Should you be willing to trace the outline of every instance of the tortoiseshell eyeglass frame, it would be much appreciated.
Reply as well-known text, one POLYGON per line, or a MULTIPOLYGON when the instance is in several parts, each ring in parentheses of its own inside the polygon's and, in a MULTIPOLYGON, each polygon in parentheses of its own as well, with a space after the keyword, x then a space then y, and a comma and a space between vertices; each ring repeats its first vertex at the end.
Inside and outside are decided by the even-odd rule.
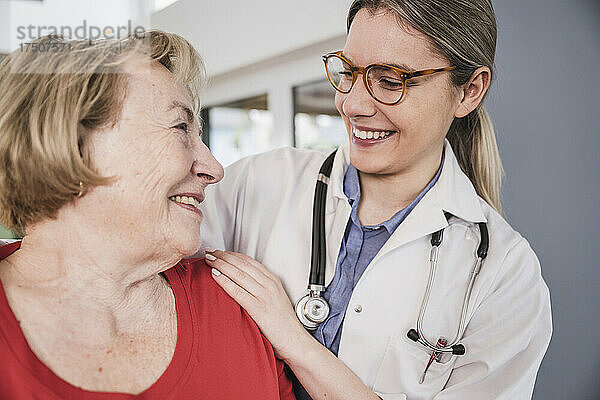
POLYGON ((357 67, 349 60, 343 56, 342 51, 337 51, 323 55, 322 58, 324 63, 327 76, 329 81, 334 88, 341 93, 346 94, 350 92, 358 78, 358 73, 362 74, 364 84, 369 94, 377 101, 385 105, 395 105, 401 102, 405 96, 406 92, 406 81, 416 77, 430 75, 440 72, 450 71, 455 69, 455 66, 450 66, 441 68, 420 70, 418 71, 407 71, 388 64, 371 64, 365 67, 357 67), (402 83, 402 92, 400 98, 394 102, 386 102, 382 101, 376 97, 367 79, 368 71, 374 67, 383 67, 391 69, 399 75, 402 83), (349 89, 345 91, 339 89, 334 82, 330 74, 328 67, 328 58, 335 57, 339 58, 350 66, 352 73, 352 82, 349 89))

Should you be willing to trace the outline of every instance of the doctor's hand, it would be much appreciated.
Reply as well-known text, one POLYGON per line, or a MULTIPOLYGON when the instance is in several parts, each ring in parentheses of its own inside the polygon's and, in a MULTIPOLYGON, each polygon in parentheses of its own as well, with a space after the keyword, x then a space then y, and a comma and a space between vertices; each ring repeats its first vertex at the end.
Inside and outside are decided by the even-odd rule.
POLYGON ((213 268, 212 275, 216 282, 239 304, 244 308, 257 324, 265 337, 271 342, 277 357, 285 361, 293 359, 301 355, 302 350, 307 343, 313 340, 300 323, 297 318, 292 305, 283 287, 279 278, 260 263, 249 256, 234 252, 214 251, 206 250, 206 263, 213 268))

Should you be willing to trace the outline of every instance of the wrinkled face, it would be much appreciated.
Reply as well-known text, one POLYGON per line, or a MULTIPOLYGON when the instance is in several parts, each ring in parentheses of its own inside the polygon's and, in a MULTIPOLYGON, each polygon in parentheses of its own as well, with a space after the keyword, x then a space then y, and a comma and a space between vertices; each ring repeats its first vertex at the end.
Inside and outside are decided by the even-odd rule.
MULTIPOLYGON (((438 168, 445 136, 453 120, 460 101, 459 92, 451 87, 449 73, 442 72, 433 75, 414 78, 408 81, 404 98, 399 104, 388 106, 378 102, 370 96, 360 75, 349 94, 336 93, 336 106, 345 123, 349 137, 351 162, 361 173, 384 175, 407 174, 422 168, 438 168), (363 136, 379 137, 376 139, 359 139, 363 136)), ((444 67, 449 66, 448 61, 431 50, 432 46, 426 36, 413 29, 401 26, 393 14, 381 11, 373 15, 363 8, 356 16, 352 24, 343 53, 354 65, 364 67, 371 64, 391 64, 410 71, 444 67)))
POLYGON ((179 84, 168 70, 158 63, 138 56, 124 66, 129 82, 120 121, 115 127, 91 133, 89 143, 93 165, 101 175, 117 177, 112 184, 93 188, 80 199, 80 206, 91 208, 88 214, 92 216, 90 221, 107 239, 107 244, 119 240, 138 256, 156 257, 163 253, 176 254, 180 257, 191 255, 200 248, 200 226, 202 215, 197 207, 204 197, 204 190, 207 185, 219 181, 223 175, 223 168, 213 157, 201 140, 199 123, 192 111, 192 103, 183 86, 179 84))

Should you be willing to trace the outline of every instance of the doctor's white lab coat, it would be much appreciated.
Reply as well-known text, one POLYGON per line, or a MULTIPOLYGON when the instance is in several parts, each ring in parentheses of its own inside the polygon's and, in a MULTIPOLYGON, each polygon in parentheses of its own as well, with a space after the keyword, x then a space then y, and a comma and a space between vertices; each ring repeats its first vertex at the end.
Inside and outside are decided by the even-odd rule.
MULTIPOLYGON (((541 276, 539 261, 526 240, 509 226, 505 220, 477 195, 470 181, 461 170, 447 140, 445 161, 439 179, 392 235, 367 268, 353 291, 345 316, 338 357, 384 400, 409 399, 463 400, 506 399, 530 399, 538 369, 549 342, 552 330, 549 292, 541 276), (434 344, 441 335, 452 341, 458 328, 463 298, 476 257, 480 234, 476 222, 487 222, 489 234, 489 251, 473 290, 468 308, 466 330, 460 342, 466 347, 466 355, 445 357, 431 366, 422 385, 419 380, 429 358, 429 352, 406 336, 409 329, 415 328, 430 269, 431 233, 445 227, 433 289, 423 323, 423 334, 434 344), (443 211, 454 214, 449 226, 443 211)), ((311 228, 314 188, 319 169, 327 154, 321 152, 284 148, 243 159, 226 169, 224 181, 207 188, 204 205, 203 246, 240 252, 255 258, 280 277, 293 304, 307 292, 311 247, 311 228)), ((338 252, 351 209, 343 190, 343 180, 349 161, 347 148, 341 147, 336 153, 327 194, 325 225, 327 241, 326 286, 334 276, 338 252)))

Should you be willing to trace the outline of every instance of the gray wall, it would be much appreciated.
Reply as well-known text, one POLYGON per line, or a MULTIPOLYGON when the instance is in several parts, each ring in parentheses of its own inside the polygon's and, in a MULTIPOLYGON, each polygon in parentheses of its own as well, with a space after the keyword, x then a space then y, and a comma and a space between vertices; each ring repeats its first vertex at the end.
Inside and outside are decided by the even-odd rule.
POLYGON ((600 244, 600 84, 600 0, 494 0, 499 28, 497 60, 498 75, 487 107, 494 121, 507 176, 503 192, 506 216, 510 223, 530 241, 541 262, 544 277, 550 289, 553 309, 554 331, 549 349, 538 376, 534 399, 600 399, 600 244))

